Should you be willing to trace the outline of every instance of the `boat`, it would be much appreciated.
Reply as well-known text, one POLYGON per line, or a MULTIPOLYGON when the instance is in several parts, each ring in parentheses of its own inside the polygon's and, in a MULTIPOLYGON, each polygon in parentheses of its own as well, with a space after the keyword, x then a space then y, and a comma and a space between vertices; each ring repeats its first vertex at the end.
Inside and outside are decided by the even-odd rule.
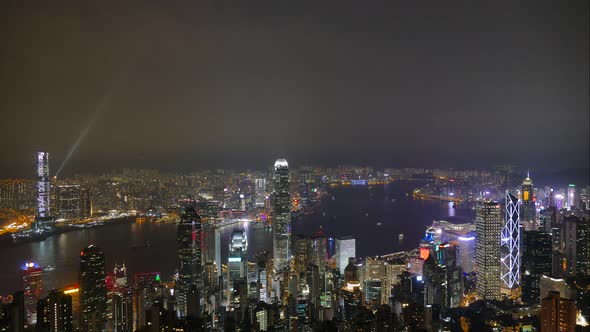
POLYGON ((377 226, 381 226, 383 224, 381 222, 377 222, 376 224, 377 226))
POLYGON ((398 236, 398 240, 400 240, 400 241, 404 239, 404 234, 402 233, 401 232, 398 236))
POLYGON ((44 273, 45 272, 55 271, 53 270, 55 270, 55 266, 51 264, 48 265, 43 268, 44 273))

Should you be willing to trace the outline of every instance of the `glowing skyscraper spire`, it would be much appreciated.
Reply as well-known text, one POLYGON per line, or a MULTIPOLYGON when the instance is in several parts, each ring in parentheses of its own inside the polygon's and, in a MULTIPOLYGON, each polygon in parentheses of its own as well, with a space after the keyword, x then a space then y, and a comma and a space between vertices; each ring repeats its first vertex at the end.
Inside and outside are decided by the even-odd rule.
POLYGON ((505 216, 505 222, 501 234, 501 261, 502 265, 501 278, 507 288, 511 290, 517 287, 519 283, 520 275, 520 219, 519 214, 520 212, 518 198, 506 191, 505 216))

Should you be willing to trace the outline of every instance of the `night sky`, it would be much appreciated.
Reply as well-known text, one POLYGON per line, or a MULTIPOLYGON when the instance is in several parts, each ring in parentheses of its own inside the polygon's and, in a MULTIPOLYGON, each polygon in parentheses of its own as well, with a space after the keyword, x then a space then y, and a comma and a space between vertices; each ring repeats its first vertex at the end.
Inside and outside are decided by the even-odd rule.
POLYGON ((297 164, 367 163, 379 166, 476 167, 511 163, 525 167, 586 168, 589 161, 588 1, 520 2, 507 1, 471 2, 424 1, 344 2, 300 1, 44 1, 28 2, 3 0, 0 9, 0 176, 31 175, 35 150, 51 152, 53 173, 82 134, 86 133, 62 172, 69 174, 127 167, 157 168, 182 171, 213 167, 267 167, 279 156, 297 164))

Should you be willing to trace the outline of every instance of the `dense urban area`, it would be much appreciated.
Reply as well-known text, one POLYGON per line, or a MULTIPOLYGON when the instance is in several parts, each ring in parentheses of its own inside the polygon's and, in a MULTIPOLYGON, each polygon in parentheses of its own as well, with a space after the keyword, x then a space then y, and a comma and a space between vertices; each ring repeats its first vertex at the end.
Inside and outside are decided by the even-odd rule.
POLYGON ((588 327, 590 302, 589 225, 590 198, 588 185, 535 186, 530 172, 505 166, 487 170, 354 167, 321 168, 309 166, 293 167, 281 158, 265 171, 219 169, 185 174, 160 173, 154 170, 130 170, 94 176, 50 177, 48 152, 38 152, 35 178, 2 180, 0 185, 1 229, 3 246, 14 247, 70 232, 122 223, 176 223, 176 248, 166 248, 177 253, 177 268, 173 271, 140 271, 128 276, 126 264, 106 265, 103 249, 90 243, 79 251, 79 277, 54 290, 43 287, 43 277, 62 267, 55 265, 42 266, 23 257, 20 273, 22 288, 1 296, 0 331, 152 331, 195 330, 286 331, 337 330, 436 330, 569 331, 588 327), (357 257, 355 235, 328 234, 319 227, 313 234, 293 234, 291 221, 317 212, 335 189, 378 188, 403 182, 414 184, 406 199, 442 201, 472 210, 474 218, 462 223, 436 219, 425 230, 417 248, 380 255, 357 257), (245 227, 259 227, 272 231, 272 249, 251 253, 245 227), (221 243, 220 229, 233 227, 228 243, 221 243), (222 257, 221 246, 229 246, 227 257, 222 257))

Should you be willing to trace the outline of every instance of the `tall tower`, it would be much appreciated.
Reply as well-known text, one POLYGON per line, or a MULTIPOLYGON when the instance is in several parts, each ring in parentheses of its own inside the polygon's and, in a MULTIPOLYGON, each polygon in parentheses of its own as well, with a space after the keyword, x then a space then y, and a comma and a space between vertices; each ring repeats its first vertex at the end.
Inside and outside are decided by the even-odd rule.
POLYGON ((520 236, 519 205, 518 198, 506 191, 505 216, 505 222, 502 229, 501 244, 502 280, 506 288, 510 291, 518 286, 520 279, 520 236))
POLYGON ((273 241, 273 258, 275 271, 278 272, 289 266, 290 253, 289 249, 290 239, 291 203, 289 188, 290 183, 289 178, 289 168, 286 159, 277 159, 274 165, 274 189, 273 193, 274 207, 274 218, 272 227, 273 241))
POLYGON ((42 269, 36 264, 32 262, 26 262, 22 269, 22 276, 24 292, 24 297, 26 320, 27 324, 31 325, 35 324, 37 320, 36 311, 36 307, 37 301, 41 298, 42 290, 42 269))
POLYGON ((178 308, 180 317, 184 317, 188 315, 192 308, 189 302, 189 295, 193 286, 198 290, 202 290, 201 273, 202 262, 201 245, 202 226, 200 217, 192 206, 187 206, 181 216, 181 220, 177 229, 177 250, 179 262, 179 275, 177 288, 178 296, 178 308))
POLYGON ((552 259, 552 252, 551 233, 538 231, 525 231, 522 235, 523 237, 522 252, 522 275, 521 279, 522 299, 524 302, 529 304, 540 303, 540 280, 542 275, 551 275, 552 259))
POLYGON ((48 160, 49 152, 37 152, 37 183, 36 187, 37 191, 37 213, 38 217, 43 218, 50 216, 50 186, 49 169, 48 160))
POLYGON ((476 262, 475 267, 477 278, 476 289, 480 297, 486 300, 500 300, 500 295, 500 246, 503 223, 501 213, 501 207, 499 203, 495 202, 478 202, 476 205, 476 262))
POLYGON ((522 184, 522 206, 520 220, 526 230, 537 230, 535 222, 535 203, 533 199, 533 183, 529 173, 528 173, 522 184))
POLYGON ((105 328, 107 299, 106 294, 106 278, 104 254, 102 250, 94 245, 90 245, 81 251, 80 256, 80 282, 81 294, 80 298, 82 311, 82 330, 87 331, 101 331, 105 328))
POLYGON ((265 178, 258 178, 256 179, 255 180, 255 205, 258 207, 263 207, 264 205, 265 200, 266 180, 265 178))

